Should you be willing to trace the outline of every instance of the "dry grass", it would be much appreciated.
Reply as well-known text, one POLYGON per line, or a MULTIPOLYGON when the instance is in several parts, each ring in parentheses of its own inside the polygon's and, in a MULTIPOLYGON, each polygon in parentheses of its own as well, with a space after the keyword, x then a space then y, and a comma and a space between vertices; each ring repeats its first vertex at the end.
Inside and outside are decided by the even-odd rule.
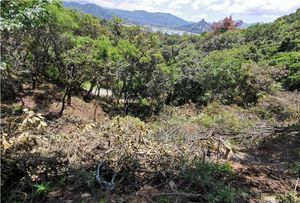
MULTIPOLYGON (((145 122, 131 116, 123 117, 118 116, 111 119, 105 117, 99 122, 94 122, 87 116, 80 117, 80 104, 85 105, 77 98, 73 100, 78 110, 67 109, 65 116, 56 119, 46 120, 47 125, 39 130, 36 125, 29 122, 27 126, 20 128, 23 122, 27 118, 21 107, 17 105, 7 106, 5 134, 2 134, 1 144, 6 173, 2 178, 2 184, 10 186, 6 198, 7 202, 18 201, 55 201, 72 199, 80 201, 86 198, 90 201, 98 201, 102 198, 119 202, 147 202, 156 201, 183 202, 195 200, 203 202, 221 198, 223 202, 230 202, 240 194, 234 189, 234 185, 244 185, 244 175, 237 180, 235 175, 230 172, 230 166, 227 162, 228 152, 232 153, 230 142, 235 135, 252 142, 247 133, 263 120, 250 111, 234 106, 224 106, 217 103, 213 103, 201 110, 190 104, 179 108, 168 107, 159 115, 145 122), (97 182, 95 176, 97 165, 102 161, 106 161, 105 167, 100 171, 103 177, 108 181, 116 174, 114 189, 111 193, 104 190, 97 182), (44 188, 47 192, 38 195, 33 192, 37 186, 40 190, 44 188), (200 180, 208 178, 206 182, 193 181, 196 176, 200 180), (99 191, 105 192, 100 195, 99 191)), ((297 96, 286 93, 282 96, 277 95, 276 105, 280 105, 292 112, 292 119, 297 118, 297 96), (290 103, 284 107, 283 103, 290 99, 290 103)), ((270 102, 275 100, 274 95, 259 104, 266 104, 266 110, 270 102)), ((82 112, 86 113, 89 109, 82 112)))
POLYGON ((253 112, 260 116, 263 119, 267 119, 273 122, 281 123, 285 125, 289 124, 290 125, 299 121, 300 119, 300 92, 294 91, 296 92, 277 92, 273 94, 269 95, 267 95, 259 100, 257 105, 256 106, 252 108, 253 112))

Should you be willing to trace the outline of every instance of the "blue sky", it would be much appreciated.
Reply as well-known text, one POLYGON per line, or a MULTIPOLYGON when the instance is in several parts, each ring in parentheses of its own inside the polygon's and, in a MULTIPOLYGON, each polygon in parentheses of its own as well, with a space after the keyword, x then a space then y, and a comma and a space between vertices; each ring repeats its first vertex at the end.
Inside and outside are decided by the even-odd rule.
POLYGON ((270 22, 279 17, 296 11, 300 6, 300 0, 66 0, 75 2, 86 1, 105 7, 129 10, 144 10, 152 12, 166 12, 171 13, 186 20, 195 22, 200 20, 203 18, 210 22, 217 21, 232 14, 234 19, 240 19, 246 22, 270 22))

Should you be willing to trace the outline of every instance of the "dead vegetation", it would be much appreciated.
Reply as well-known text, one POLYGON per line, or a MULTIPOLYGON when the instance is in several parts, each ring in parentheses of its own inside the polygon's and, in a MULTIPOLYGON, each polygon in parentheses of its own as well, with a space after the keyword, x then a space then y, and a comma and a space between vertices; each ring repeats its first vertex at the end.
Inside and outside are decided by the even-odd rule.
MULTIPOLYGON (((28 109, 24 111, 23 106, 9 105, 2 109, 2 134, 1 138, 2 166, 1 183, 4 193, 2 197, 4 201, 9 202, 21 201, 26 202, 75 202, 79 201, 94 202, 228 202, 242 202, 255 201, 270 196, 285 200, 291 198, 296 201, 298 197, 289 192, 299 191, 296 181, 299 174, 299 137, 299 125, 279 129, 272 127, 270 121, 262 119, 261 114, 253 114, 251 110, 245 110, 235 106, 224 106, 217 103, 213 103, 200 111, 191 104, 179 108, 167 107, 161 114, 146 121, 129 116, 123 117, 104 118, 99 122, 79 117, 71 106, 66 109, 67 114, 57 119, 47 119, 37 112, 28 109)), ((79 98, 77 107, 81 105, 79 98)), ((76 104, 77 98, 72 103, 76 104)))

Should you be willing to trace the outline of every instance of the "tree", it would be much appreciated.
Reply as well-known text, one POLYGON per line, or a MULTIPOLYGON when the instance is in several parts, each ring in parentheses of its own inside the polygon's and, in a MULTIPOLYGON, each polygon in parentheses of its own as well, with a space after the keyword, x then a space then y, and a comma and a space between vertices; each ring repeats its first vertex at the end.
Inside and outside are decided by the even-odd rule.
POLYGON ((67 105, 71 105, 71 97, 74 92, 77 93, 80 89, 82 84, 85 80, 86 77, 84 73, 88 66, 91 64, 93 55, 93 40, 87 37, 74 36, 70 35, 71 36, 67 36, 67 41, 71 44, 71 48, 65 51, 62 55, 62 62, 63 66, 61 68, 61 81, 65 88, 65 92, 64 96, 62 100, 62 107, 60 113, 62 115, 65 105, 65 100, 67 97, 67 105))
POLYGON ((215 35, 210 38, 207 38, 200 43, 200 47, 203 51, 210 52, 215 50, 219 50, 228 49, 234 48, 242 45, 246 43, 245 42, 244 36, 240 30, 231 30, 229 31, 219 35, 215 35))
POLYGON ((213 23, 212 28, 213 26, 213 31, 215 34, 219 33, 223 33, 230 30, 235 30, 236 28, 239 24, 240 23, 236 23, 232 18, 232 16, 228 17, 226 17, 221 21, 213 23))
POLYGON ((169 103, 177 105, 182 105, 186 103, 191 102, 198 103, 199 98, 203 93, 202 84, 199 83, 199 78, 202 73, 201 64, 200 65, 203 55, 196 50, 195 45, 191 44, 187 44, 186 47, 181 47, 179 54, 175 58, 174 68, 172 70, 175 74, 173 90, 171 94, 169 95, 168 100, 169 103))
POLYGON ((31 79, 32 83, 32 88, 34 89, 36 85, 36 81, 40 78, 45 71, 45 67, 49 63, 50 57, 48 51, 50 46, 47 33, 49 33, 49 25, 52 21, 53 14, 48 9, 51 5, 56 6, 60 3, 53 1, 45 1, 31 0, 25 1, 17 0, 15 1, 1 1, 1 40, 2 60, 6 65, 7 74, 11 74, 8 78, 16 78, 10 83, 17 83, 15 86, 20 86, 19 91, 21 91, 22 83, 27 82, 31 79))

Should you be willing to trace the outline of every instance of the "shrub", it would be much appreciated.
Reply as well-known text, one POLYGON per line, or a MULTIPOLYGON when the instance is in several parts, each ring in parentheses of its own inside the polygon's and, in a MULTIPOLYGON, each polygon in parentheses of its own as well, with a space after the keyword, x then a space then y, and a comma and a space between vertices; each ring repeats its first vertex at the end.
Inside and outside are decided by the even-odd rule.
POLYGON ((244 132, 245 132, 254 126, 258 122, 258 118, 255 116, 251 115, 244 110, 236 106, 225 106, 221 105, 217 102, 213 102, 203 109, 202 113, 200 114, 196 120, 202 124, 205 128, 211 128, 218 132, 238 134, 244 132))
POLYGON ((286 52, 284 53, 279 53, 272 57, 270 64, 273 65, 277 65, 286 66, 289 71, 289 73, 288 77, 284 80, 284 84, 286 88, 293 90, 299 89, 300 87, 300 52, 286 52))
POLYGON ((208 39, 205 40, 203 45, 201 45, 201 47, 204 51, 209 52, 216 50, 230 49, 244 44, 244 38, 242 34, 239 30, 233 30, 235 31, 230 31, 225 33, 221 35, 215 35, 211 38, 207 40, 208 39))
POLYGON ((278 195, 276 199, 277 199, 279 203, 296 203, 300 201, 300 199, 299 194, 298 194, 295 192, 289 192, 288 194, 282 195, 278 195))
POLYGON ((221 202, 228 203, 235 202, 240 195, 240 191, 239 191, 232 187, 223 180, 222 181, 222 177, 230 176, 234 176, 232 171, 232 167, 228 164, 221 164, 205 163, 196 160, 185 167, 179 174, 183 179, 189 183, 186 189, 190 191, 203 191, 204 195, 202 201, 205 202, 221 202))
POLYGON ((237 103, 238 104, 247 104, 256 101, 256 92, 250 92, 243 87, 247 87, 248 83, 249 74, 242 64, 247 64, 251 63, 250 58, 252 57, 253 51, 250 46, 243 46, 234 49, 218 51, 214 51, 204 58, 202 62, 203 72, 204 72, 199 78, 203 87, 205 93, 200 100, 204 103, 208 103, 213 100, 220 100, 222 103, 227 104, 237 103))
POLYGON ((291 93, 293 92, 276 92, 276 93, 264 96, 265 97, 260 98, 256 106, 252 108, 252 111, 262 118, 265 119, 282 122, 288 122, 292 123, 297 122, 300 118, 300 103, 299 105, 300 98, 300 94, 297 92, 291 93))

